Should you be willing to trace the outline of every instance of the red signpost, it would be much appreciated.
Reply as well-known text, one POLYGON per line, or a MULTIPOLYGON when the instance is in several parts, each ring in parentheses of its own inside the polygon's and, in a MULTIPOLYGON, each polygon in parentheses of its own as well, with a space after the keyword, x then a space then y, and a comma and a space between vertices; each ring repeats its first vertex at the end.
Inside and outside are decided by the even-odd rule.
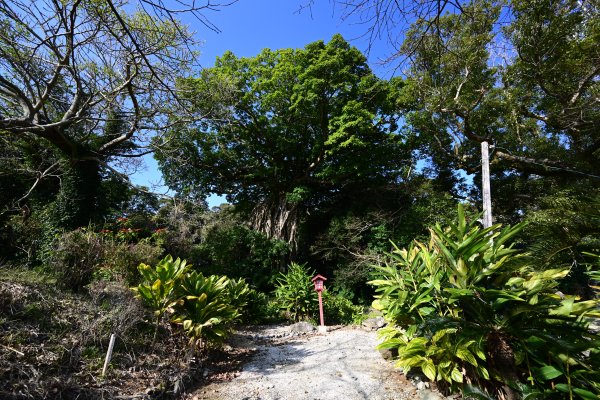
POLYGON ((317 291, 318 295, 319 304, 320 322, 320 326, 323 327, 325 326, 324 323, 323 309, 322 300, 322 296, 321 292, 322 292, 324 287, 323 283, 328 279, 319 274, 312 278, 312 282, 313 282, 315 286, 315 290, 317 291))

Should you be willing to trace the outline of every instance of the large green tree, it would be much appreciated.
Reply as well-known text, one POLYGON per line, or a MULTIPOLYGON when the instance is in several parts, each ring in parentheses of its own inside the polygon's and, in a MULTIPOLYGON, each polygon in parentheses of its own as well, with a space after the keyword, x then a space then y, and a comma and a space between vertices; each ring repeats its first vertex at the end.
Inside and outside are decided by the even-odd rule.
POLYGON ((370 22, 370 32, 384 32, 391 41, 393 58, 407 67, 407 95, 413 108, 408 120, 421 145, 421 154, 429 156, 433 166, 442 172, 461 170, 478 174, 480 161, 479 142, 487 141, 494 146, 491 154, 494 207, 499 218, 519 219, 527 209, 536 207, 537 199, 577 181, 596 187, 598 180, 598 125, 600 121, 598 93, 600 54, 598 4, 593 1, 441 1, 414 2, 406 7, 383 0, 349 1, 349 10, 370 22), (396 16, 398 24, 391 23, 396 16))
POLYGON ((388 40, 390 61, 402 66, 407 78, 401 104, 408 107, 407 121, 413 133, 416 146, 439 182, 455 190, 461 179, 468 187, 462 192, 473 199, 479 198, 481 156, 480 143, 486 141, 491 144, 491 178, 493 213, 496 221, 514 223, 528 218, 530 223, 525 236, 540 268, 556 265, 572 265, 573 287, 585 294, 583 251, 600 252, 596 237, 599 230, 597 204, 600 191, 600 24, 600 4, 596 1, 544 0, 432 0, 405 2, 382 0, 350 0, 335 2, 345 8, 348 17, 358 17, 364 24, 371 46, 380 37, 388 40), (464 179, 464 171, 473 174, 473 180, 464 179))
POLYGON ((352 1, 346 2, 348 12, 356 14, 366 22, 373 39, 380 34, 390 40, 392 58, 407 67, 406 95, 412 108, 408 118, 422 150, 439 170, 460 170, 477 174, 480 162, 479 142, 487 141, 494 146, 491 156, 495 205, 508 217, 518 217, 526 208, 535 207, 536 199, 574 181, 588 181, 594 187, 599 180, 598 164, 600 111, 600 39, 600 12, 596 1, 553 0, 549 1, 494 0, 438 1, 396 3, 385 0, 352 1))
POLYGON ((241 209, 247 210, 253 227, 270 237, 286 241, 293 248, 297 246, 299 224, 307 211, 317 213, 336 204, 338 200, 370 187, 396 182, 410 161, 410 155, 397 128, 398 115, 394 111, 394 100, 402 84, 400 80, 387 81, 377 78, 368 67, 364 55, 345 41, 340 35, 336 35, 327 43, 320 41, 309 44, 303 49, 265 50, 255 57, 239 58, 230 52, 217 59, 215 67, 204 70, 199 77, 182 81, 179 90, 199 116, 206 117, 200 124, 188 129, 174 129, 159 144, 159 163, 167 183, 178 191, 195 190, 205 193, 226 194, 229 201, 241 209))
POLYGON ((591 175, 600 176, 600 5, 594 1, 511 1, 511 9, 514 20, 504 31, 515 52, 512 62, 502 70, 502 79, 505 90, 505 102, 510 105, 513 145, 509 153, 499 151, 497 156, 511 163, 517 168, 526 169, 541 175, 568 175, 572 178, 580 178, 591 175))

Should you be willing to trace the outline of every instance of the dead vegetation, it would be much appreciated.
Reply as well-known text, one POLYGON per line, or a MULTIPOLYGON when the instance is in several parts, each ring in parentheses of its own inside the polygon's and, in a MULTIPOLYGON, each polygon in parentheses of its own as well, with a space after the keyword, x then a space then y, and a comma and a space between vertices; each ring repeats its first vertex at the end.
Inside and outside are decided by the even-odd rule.
POLYGON ((120 283, 97 281, 88 286, 86 292, 77 294, 60 291, 52 284, 42 282, 25 283, 2 276, 0 280, 0 399, 173 399, 202 385, 208 380, 221 378, 233 373, 250 352, 237 349, 210 349, 197 359, 188 361, 186 345, 187 339, 166 322, 161 326, 160 337, 154 348, 150 348, 153 330, 150 316, 133 296, 130 290, 120 283), (106 377, 100 376, 111 332, 117 336, 114 353, 106 377))

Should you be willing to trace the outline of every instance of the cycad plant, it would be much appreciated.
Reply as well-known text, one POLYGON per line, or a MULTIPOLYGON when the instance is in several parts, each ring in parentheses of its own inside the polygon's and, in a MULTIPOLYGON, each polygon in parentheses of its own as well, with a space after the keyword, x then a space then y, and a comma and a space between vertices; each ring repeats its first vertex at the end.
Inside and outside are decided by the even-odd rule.
POLYGON ((580 301, 575 297, 556 292, 557 282, 569 273, 568 267, 538 271, 531 267, 530 256, 507 244, 522 229, 521 225, 503 228, 499 224, 483 230, 477 222, 468 223, 461 205, 458 206, 458 223, 446 229, 436 226, 430 230, 430 238, 427 243, 413 242, 408 249, 395 249, 384 264, 377 267, 375 279, 371 281, 377 292, 375 307, 381 309, 390 324, 383 332, 382 348, 398 348, 398 365, 406 370, 417 367, 432 380, 444 382, 453 390, 466 390, 473 396, 489 395, 498 398, 569 398, 597 399, 600 392, 600 363, 597 350, 600 338, 588 330, 589 317, 597 316, 598 300, 580 301))

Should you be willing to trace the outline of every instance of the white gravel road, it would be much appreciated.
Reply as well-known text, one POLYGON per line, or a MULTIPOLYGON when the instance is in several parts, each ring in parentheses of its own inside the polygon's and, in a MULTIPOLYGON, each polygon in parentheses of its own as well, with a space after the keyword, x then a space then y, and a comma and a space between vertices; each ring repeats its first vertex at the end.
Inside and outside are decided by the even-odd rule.
POLYGON ((265 328, 257 332, 242 332, 237 335, 236 346, 256 347, 257 353, 243 368, 236 378, 231 381, 211 384, 190 395, 187 399, 226 400, 288 400, 303 399, 336 400, 419 400, 424 398, 406 378, 388 362, 384 360, 376 349, 377 341, 376 333, 355 328, 344 328, 334 329, 324 334, 317 333, 295 334, 285 327, 265 328))

